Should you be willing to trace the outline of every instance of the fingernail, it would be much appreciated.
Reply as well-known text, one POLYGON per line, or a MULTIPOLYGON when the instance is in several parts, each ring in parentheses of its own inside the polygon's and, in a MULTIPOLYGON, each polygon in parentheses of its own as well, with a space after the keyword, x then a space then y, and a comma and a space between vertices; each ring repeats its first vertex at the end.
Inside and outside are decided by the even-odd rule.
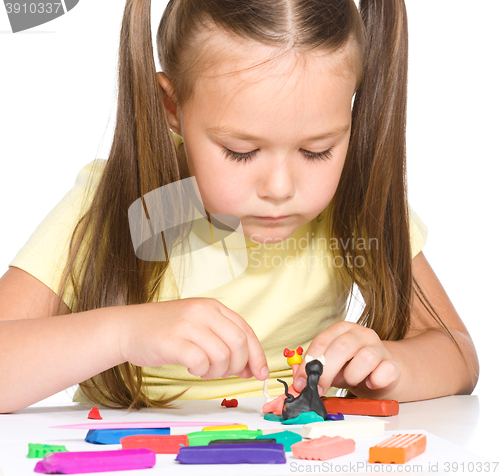
POLYGON ((324 391, 323 391, 322 387, 318 385, 318 392, 320 396, 322 395, 324 391))
POLYGON ((296 391, 300 391, 304 388, 306 384, 306 380, 303 378, 301 377, 294 381, 293 386, 294 387, 296 391))
POLYGON ((267 366, 264 366, 261 370, 260 372, 261 378, 266 379, 269 377, 269 371, 267 366))
POLYGON ((373 388, 373 386, 369 379, 366 379, 365 382, 366 386, 371 389, 373 388))

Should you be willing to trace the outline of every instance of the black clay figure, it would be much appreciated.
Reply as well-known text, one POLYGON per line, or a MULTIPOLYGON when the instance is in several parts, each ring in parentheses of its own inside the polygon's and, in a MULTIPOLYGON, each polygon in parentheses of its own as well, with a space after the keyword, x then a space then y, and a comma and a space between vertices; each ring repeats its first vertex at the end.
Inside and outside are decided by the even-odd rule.
POLYGON ((327 411, 319 395, 317 387, 323 371, 323 364, 318 360, 312 360, 306 364, 305 370, 307 375, 307 384, 298 397, 295 397, 288 393, 288 386, 286 382, 278 379, 285 387, 286 398, 285 398, 282 412, 282 416, 284 420, 294 418, 305 412, 313 411, 326 420, 327 418, 327 411))

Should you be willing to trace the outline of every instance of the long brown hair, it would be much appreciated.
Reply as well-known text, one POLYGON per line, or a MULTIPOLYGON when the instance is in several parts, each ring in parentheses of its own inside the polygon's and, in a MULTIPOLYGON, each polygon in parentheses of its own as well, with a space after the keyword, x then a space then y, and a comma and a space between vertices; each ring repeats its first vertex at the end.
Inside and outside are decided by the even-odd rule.
MULTIPOLYGON (((358 285, 366 304, 359 322, 374 329, 382 340, 401 340, 409 330, 412 293, 426 301, 428 310, 434 311, 412 276, 412 267, 406 185, 405 140, 408 47, 407 19, 404 0, 361 0, 359 10, 352 0, 170 0, 163 14, 157 34, 158 55, 162 69, 171 81, 175 102, 181 107, 192 95, 199 73, 223 55, 212 45, 210 31, 215 28, 235 37, 276 47, 278 52, 319 50, 327 53, 349 51, 348 66, 354 70, 358 81, 352 116, 352 132, 344 169, 328 217, 331 235, 342 239, 375 238, 379 246, 373 249, 357 246, 351 251, 350 262, 356 263, 357 255, 364 259, 362 267, 345 266, 350 286, 358 285)), ((151 0, 127 0, 124 10, 119 49, 119 83, 116 125, 111 151, 90 207, 75 229, 60 294, 72 286, 74 299, 69 305, 76 312, 110 306, 151 302, 158 298, 159 283, 169 263, 142 261, 136 257, 128 231, 128 208, 135 200, 160 187, 187 177, 186 166, 174 144, 156 75, 151 36, 151 0)), ((81 388, 90 400, 105 405, 129 407, 164 406, 178 396, 156 400, 149 397, 143 388, 141 368, 124 363, 82 383, 81 388)), ((347 249, 339 251, 346 258, 347 249)), ((444 326, 436 312, 435 318, 444 326)))

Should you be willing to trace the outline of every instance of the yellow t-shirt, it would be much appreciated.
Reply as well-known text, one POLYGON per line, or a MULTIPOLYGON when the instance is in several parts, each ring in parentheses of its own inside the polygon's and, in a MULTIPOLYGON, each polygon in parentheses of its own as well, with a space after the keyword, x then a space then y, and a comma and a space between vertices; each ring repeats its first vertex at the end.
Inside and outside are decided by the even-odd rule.
MULTIPOLYGON (((295 349, 301 345, 305 351, 313 338, 331 324, 345 318, 349 289, 341 277, 342 267, 334 263, 329 247, 342 245, 327 235, 323 211, 317 218, 299 228, 283 243, 265 245, 245 238, 248 263, 244 271, 224 284, 194 296, 217 299, 245 319, 254 330, 266 354, 270 372, 268 393, 272 396, 283 394, 283 387, 275 378, 283 378, 290 383, 292 373, 283 354, 284 348, 295 349)), ((75 185, 46 217, 9 265, 23 269, 57 292, 66 257, 69 240, 77 220, 87 208, 106 163, 105 159, 97 159, 86 166, 79 172, 75 185)), ((188 373, 185 368, 177 364, 169 364, 159 367, 143 367, 144 382, 151 397, 171 396, 191 387, 180 399, 204 399, 234 396, 238 398, 262 396, 262 382, 255 379, 243 379, 236 377, 224 379, 203 380, 188 373)), ((410 228, 412 259, 420 252, 427 238, 427 227, 410 207, 410 228)), ((180 295, 172 274, 167 273, 161 284, 159 301, 178 299, 180 295)), ((220 242, 213 245, 213 259, 220 259, 222 246, 220 242)), ((83 394, 77 390, 74 401, 85 401, 83 394)), ((226 240, 227 251, 231 253, 232 241, 226 240)), ((176 145, 180 143, 180 137, 174 134, 176 145)), ((203 239, 195 233, 194 240, 203 239)), ((65 303, 70 301, 64 296, 65 303)))

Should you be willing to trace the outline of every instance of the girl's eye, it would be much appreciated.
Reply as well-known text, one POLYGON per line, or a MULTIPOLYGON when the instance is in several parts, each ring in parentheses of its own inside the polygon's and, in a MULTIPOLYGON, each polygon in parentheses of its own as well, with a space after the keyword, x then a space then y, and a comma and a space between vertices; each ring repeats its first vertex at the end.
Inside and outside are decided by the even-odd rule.
POLYGON ((226 158, 239 162, 240 161, 248 161, 254 156, 257 151, 257 150, 252 151, 250 152, 242 153, 238 153, 231 150, 223 146, 222 152, 225 154, 226 158))
MULTIPOLYGON (((238 153, 233 151, 223 146, 222 151, 228 159, 236 161, 243 161, 245 162, 251 160, 258 150, 250 151, 252 152, 238 153)), ((307 159, 312 160, 327 160, 332 157, 332 153, 333 145, 331 148, 325 151, 319 153, 315 153, 302 149, 301 149, 303 154, 307 159)))
POLYGON ((333 146, 328 149, 322 152, 316 153, 311 152, 303 149, 301 149, 304 155, 308 158, 312 160, 327 160, 331 158, 332 156, 332 152, 333 146))

